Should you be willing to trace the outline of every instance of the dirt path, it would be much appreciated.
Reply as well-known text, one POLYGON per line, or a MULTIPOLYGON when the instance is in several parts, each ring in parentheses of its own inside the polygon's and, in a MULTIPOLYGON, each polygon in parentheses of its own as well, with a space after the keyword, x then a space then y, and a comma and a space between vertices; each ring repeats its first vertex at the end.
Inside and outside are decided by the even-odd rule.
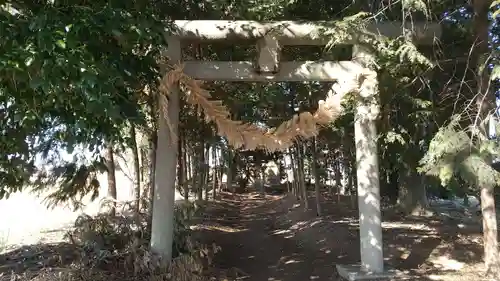
MULTIPOLYGON (((348 198, 337 202, 325 195, 322 203, 323 217, 317 217, 314 210, 304 211, 293 197, 266 196, 265 200, 254 194, 237 195, 222 194, 221 200, 207 205, 198 233, 203 243, 214 243, 223 249, 215 257, 213 267, 217 269, 210 275, 219 280, 292 281, 315 280, 341 280, 336 272, 336 264, 348 264, 357 263, 360 259, 358 228, 356 220, 358 211, 353 209, 348 198)), ((464 280, 472 281, 481 280, 481 250, 480 235, 475 229, 461 228, 455 222, 441 221, 436 218, 404 218, 393 212, 387 212, 383 219, 384 257, 388 266, 399 269, 410 280, 428 281, 433 280, 451 281, 464 280)))
POLYGON ((291 239, 287 239, 286 236, 273 234, 276 213, 273 208, 277 198, 268 197, 265 201, 249 194, 231 198, 226 198, 222 208, 208 211, 206 221, 211 226, 202 230, 205 242, 214 242, 222 248, 221 252, 216 255, 214 262, 216 268, 223 269, 217 275, 227 278, 226 280, 277 281, 335 280, 335 264, 329 264, 323 253, 318 251, 309 251, 291 239))

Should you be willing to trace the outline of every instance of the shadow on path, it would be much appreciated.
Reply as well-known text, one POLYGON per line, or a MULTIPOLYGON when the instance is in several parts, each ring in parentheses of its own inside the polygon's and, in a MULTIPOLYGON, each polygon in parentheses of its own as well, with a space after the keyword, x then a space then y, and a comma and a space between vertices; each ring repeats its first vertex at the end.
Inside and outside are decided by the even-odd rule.
MULTIPOLYGON (((359 262, 359 233, 356 220, 358 212, 345 204, 326 200, 324 208, 324 216, 318 218, 313 210, 303 211, 303 207, 293 198, 267 195, 264 199, 256 194, 234 195, 223 193, 220 200, 208 203, 204 218, 200 223, 195 235, 204 243, 214 243, 222 248, 216 255, 212 264, 215 269, 211 275, 218 280, 293 281, 316 280, 341 280, 336 271, 336 264, 351 264, 359 262)), ((393 219, 385 221, 384 230, 384 256, 388 265, 403 271, 409 275, 397 277, 393 280, 416 280, 420 281, 441 280, 447 281, 468 280, 482 280, 474 267, 477 263, 478 254, 475 244, 466 243, 462 245, 459 240, 448 237, 441 229, 433 228, 430 222, 420 224, 416 221, 397 221, 393 219), (450 269, 452 265, 461 263, 465 266, 463 270, 450 269), (459 253, 463 256, 456 261, 451 258, 459 253), (467 253, 471 253, 472 257, 465 257, 467 253)))
POLYGON ((214 266, 221 270, 215 274, 218 278, 230 280, 274 281, 335 280, 335 265, 330 262, 329 254, 319 251, 310 251, 293 240, 281 235, 274 235, 274 216, 278 214, 273 210, 274 204, 279 204, 280 197, 267 196, 265 200, 254 194, 233 196, 225 194, 222 202, 216 203, 208 208, 203 229, 199 229, 198 233, 205 243, 214 243, 221 247, 221 251, 215 256, 214 266))

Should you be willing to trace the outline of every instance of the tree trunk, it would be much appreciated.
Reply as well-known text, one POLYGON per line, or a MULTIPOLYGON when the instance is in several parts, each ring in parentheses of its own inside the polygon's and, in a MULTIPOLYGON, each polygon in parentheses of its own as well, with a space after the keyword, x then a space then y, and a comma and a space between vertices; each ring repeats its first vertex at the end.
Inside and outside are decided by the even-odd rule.
MULTIPOLYGON (((476 70, 475 74, 477 90, 476 101, 477 109, 479 117, 479 121, 486 121, 491 115, 490 111, 495 108, 494 94, 489 90, 490 86, 490 78, 486 60, 490 52, 489 47, 489 33, 490 21, 488 17, 490 7, 493 0, 474 0, 472 3, 474 11, 473 22, 473 27, 476 38, 474 41, 473 52, 471 58, 471 64, 474 64, 476 70)), ((500 267, 498 253, 498 240, 496 212, 493 186, 483 182, 481 187, 481 206, 483 218, 484 260, 487 274, 497 279, 500 274, 500 267)))
POLYGON ((190 164, 192 172, 192 180, 191 178, 192 189, 193 195, 197 201, 198 195, 198 188, 199 174, 199 170, 197 166, 199 165, 198 160, 199 162, 199 158, 193 155, 191 155, 189 156, 190 160, 189 161, 193 164, 190 164))
MULTIPOLYGON (((386 171, 388 174, 387 186, 385 196, 386 194, 389 198, 390 203, 395 203, 399 202, 401 193, 400 189, 399 178, 399 173, 394 165, 390 165, 391 169, 388 171, 386 171)), ((421 205, 424 206, 426 205, 421 205)))
POLYGON ((279 185, 281 185, 282 181, 282 180, 285 176, 285 161, 284 163, 283 158, 278 158, 277 165, 278 163, 278 175, 277 180, 279 185))
POLYGON ((351 202, 351 204, 352 208, 356 208, 356 200, 357 202, 356 193, 356 188, 355 179, 356 169, 354 166, 354 161, 349 161, 350 163, 349 173, 348 176, 348 186, 351 202))
POLYGON ((204 152, 204 156, 203 169, 202 168, 203 174, 203 188, 205 192, 205 200, 208 200, 209 198, 209 190, 208 186, 209 176, 209 156, 210 144, 208 143, 207 142, 205 148, 204 152))
POLYGON ((332 195, 334 194, 333 190, 334 184, 333 186, 334 179, 333 174, 335 166, 335 164, 334 160, 332 161, 330 161, 330 159, 327 155, 324 160, 325 170, 325 183, 328 183, 328 192, 331 196, 332 195))
POLYGON ((148 203, 149 201, 148 212, 149 210, 148 216, 147 229, 149 233, 152 229, 152 214, 154 202, 155 179, 156 169, 156 163, 157 141, 157 135, 158 135, 155 129, 151 136, 149 148, 149 157, 150 161, 149 163, 150 167, 149 180, 149 186, 148 203))
POLYGON ((236 170, 236 159, 237 153, 230 148, 229 149, 229 159, 227 175, 227 187, 230 192, 235 193, 236 193, 236 189, 233 182, 235 177, 234 177, 236 170))
POLYGON ((196 185, 197 197, 197 201, 201 202, 202 201, 204 200, 203 193, 205 185, 205 164, 206 166, 205 142, 203 138, 198 148, 198 155, 196 163, 196 171, 195 171, 197 183, 196 185))
POLYGON ((182 162, 181 162, 183 173, 183 184, 185 197, 185 201, 188 202, 189 200, 190 189, 189 186, 189 180, 187 168, 188 167, 187 160, 187 147, 186 143, 185 136, 183 136, 182 147, 182 162))
POLYGON ((483 230, 484 252, 484 259, 486 270, 486 274, 494 277, 498 277, 499 273, 498 241, 497 224, 496 211, 494 193, 494 186, 483 186, 481 189, 481 208, 483 219, 483 230))
POLYGON ((196 164, 196 169, 195 173, 197 174, 196 180, 197 180, 196 188, 197 194, 197 201, 201 202, 203 199, 203 187, 204 175, 205 153, 205 142, 203 136, 200 141, 199 147, 197 149, 197 155, 198 153, 196 164))
POLYGON ((291 161, 291 165, 293 177, 292 188, 293 194, 298 201, 300 199, 299 186, 299 179, 297 165, 298 167, 296 155, 294 150, 290 148, 289 151, 291 161))
POLYGON ((224 169, 223 168, 224 164, 223 160, 224 161, 222 148, 217 150, 218 168, 217 172, 218 170, 219 187, 219 191, 223 190, 222 189, 222 181, 224 173, 224 169))
POLYGON ((194 158, 197 164, 196 163, 196 168, 194 171, 193 176, 196 180, 195 184, 196 188, 196 200, 198 201, 202 201, 203 199, 203 188, 202 190, 203 183, 202 185, 203 175, 202 166, 204 155, 203 150, 200 151, 199 147, 198 149, 199 153, 198 151, 199 156, 197 157, 195 156, 194 158))
POLYGON ((342 190, 342 176, 341 163, 340 156, 338 160, 337 158, 335 161, 334 167, 335 169, 334 174, 335 172, 335 179, 337 194, 337 201, 340 202, 340 197, 342 190))
POLYGON ((194 182, 193 177, 194 179, 193 172, 193 168, 192 168, 194 164, 193 158, 190 147, 188 145, 186 141, 184 144, 184 150, 186 166, 185 172, 186 170, 186 178, 190 185, 193 186, 193 191, 194 189, 194 182))
POLYGON ((140 173, 141 175, 140 169, 139 154, 136 137, 136 133, 135 124, 131 123, 130 129, 131 145, 133 155, 134 167, 134 181, 135 209, 135 213, 138 215, 140 211, 141 191, 141 184, 140 173))
POLYGON ((291 180, 289 176, 291 165, 288 165, 287 161, 286 160, 286 153, 283 153, 283 162, 285 165, 285 167, 284 167, 287 184, 287 193, 290 193, 292 191, 291 184, 291 180))
POLYGON ((352 160, 350 156, 349 149, 349 141, 347 140, 347 136, 343 136, 342 152, 342 156, 343 176, 344 176, 341 190, 341 194, 343 195, 347 195, 353 188, 351 174, 350 170, 351 170, 352 163, 351 162, 352 160))
POLYGON ((312 159, 313 157, 312 164, 315 182, 315 196, 316 206, 317 216, 321 216, 322 212, 321 211, 320 199, 321 195, 320 190, 320 182, 318 162, 317 153, 317 142, 316 137, 313 137, 311 143, 312 141, 312 159))
MULTIPOLYGON (((149 171, 150 173, 150 161, 151 161, 149 153, 149 149, 150 145, 149 140, 149 136, 145 137, 147 136, 139 130, 140 142, 139 140, 140 166, 140 171, 141 187, 142 185, 144 191, 143 192, 147 190, 150 182, 149 171)), ((148 198, 143 195, 144 199, 148 198)))
POLYGON ((348 192, 350 196, 351 205, 354 209, 356 207, 357 197, 356 199, 357 191, 357 187, 355 178, 357 173, 356 162, 356 156, 353 152, 353 148, 357 145, 354 142, 354 136, 350 134, 346 133, 343 137, 343 162, 345 169, 345 175, 347 178, 347 183, 345 187, 344 192, 348 192))
POLYGON ((399 197, 398 202, 401 207, 405 213, 417 216, 427 215, 428 211, 428 205, 426 193, 425 184, 423 177, 416 172, 418 171, 408 168, 406 168, 404 173, 401 174, 399 178, 400 185, 399 188, 399 197))
POLYGON ((149 109, 152 121, 151 120, 151 125, 152 131, 148 138, 148 159, 149 171, 148 178, 149 176, 148 189, 148 204, 147 208, 148 212, 147 217, 147 232, 151 234, 152 228, 153 210, 155 189, 156 181, 156 162, 158 135, 158 101, 155 95, 151 95, 149 102, 149 109))
POLYGON ((260 181, 261 181, 259 186, 260 190, 260 192, 261 196, 265 196, 265 186, 266 178, 265 169, 265 165, 263 162, 261 165, 261 177, 260 181))
POLYGON ((180 129, 179 131, 178 156, 178 184, 183 191, 184 199, 186 203, 189 202, 189 186, 186 177, 186 150, 184 130, 180 129))
POLYGON ((228 164, 227 171, 226 186, 227 190, 233 193, 235 193, 235 192, 232 187, 233 187, 233 166, 234 162, 233 160, 234 156, 231 147, 228 146, 228 164))
POLYGON ((212 200, 215 200, 217 195, 218 179, 218 161, 217 152, 217 148, 214 144, 214 146, 212 146, 212 155, 213 161, 212 159, 213 165, 213 169, 212 174, 213 178, 212 195, 212 200))
POLYGON ((114 156, 113 145, 109 142, 106 147, 105 158, 107 173, 108 195, 113 201, 110 208, 110 215, 115 216, 116 214, 116 207, 117 193, 115 169, 114 156))
POLYGON ((350 196, 354 188, 353 185, 352 178, 351 174, 352 166, 350 161, 346 161, 347 163, 347 164, 344 169, 344 174, 346 178, 346 183, 345 187, 343 191, 346 195, 349 194, 350 196))
POLYGON ((293 153, 291 148, 288 149, 288 154, 290 161, 290 163, 289 168, 291 173, 290 186, 291 191, 292 195, 296 197, 295 189, 295 185, 296 177, 294 163, 293 157, 293 153))
POLYGON ((304 166, 302 144, 298 144, 296 145, 297 149, 297 157, 299 168, 298 166, 299 183, 299 187, 302 193, 303 200, 304 204, 304 208, 305 210, 309 210, 308 194, 306 184, 305 186, 304 171, 304 166))

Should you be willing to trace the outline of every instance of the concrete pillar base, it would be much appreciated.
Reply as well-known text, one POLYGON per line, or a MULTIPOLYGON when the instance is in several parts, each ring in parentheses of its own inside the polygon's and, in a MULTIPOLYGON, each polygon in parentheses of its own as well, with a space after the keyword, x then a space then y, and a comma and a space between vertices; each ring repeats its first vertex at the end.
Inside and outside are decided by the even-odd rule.
POLYGON ((404 280, 405 276, 403 272, 393 269, 385 267, 385 270, 382 272, 371 272, 364 269, 358 264, 353 265, 338 265, 336 266, 338 273, 343 279, 351 281, 364 280, 404 280))

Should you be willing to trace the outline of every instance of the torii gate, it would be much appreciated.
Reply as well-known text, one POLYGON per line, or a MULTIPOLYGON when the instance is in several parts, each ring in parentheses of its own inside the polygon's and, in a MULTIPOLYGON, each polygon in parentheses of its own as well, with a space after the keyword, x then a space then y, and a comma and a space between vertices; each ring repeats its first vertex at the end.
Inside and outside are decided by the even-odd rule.
MULTIPOLYGON (((337 266, 339 272, 342 276, 351 280, 384 276, 378 159, 375 122, 379 112, 379 106, 377 101, 378 83, 375 71, 369 68, 374 56, 360 45, 354 45, 352 61, 299 61, 279 62, 280 47, 284 45, 327 45, 328 39, 317 35, 329 29, 332 23, 320 22, 299 23, 291 21, 269 22, 209 20, 179 20, 174 22, 174 33, 167 36, 168 48, 167 54, 173 64, 181 61, 181 42, 229 41, 237 44, 243 41, 253 41, 257 44, 259 55, 256 61, 184 61, 184 72, 195 79, 206 80, 267 82, 290 81, 314 81, 337 82, 332 90, 355 90, 358 94, 358 101, 355 119, 355 137, 358 199, 360 231, 361 265, 349 266, 337 266), (344 89, 353 85, 353 81, 363 72, 369 72, 373 74, 354 89, 344 89)), ((177 150, 175 142, 170 135, 170 131, 177 133, 179 119, 178 88, 169 93, 168 113, 170 124, 164 118, 160 118, 159 124, 156 168, 155 183, 155 200, 167 200, 173 204, 153 204, 153 228, 173 224, 174 181, 176 173, 177 150)), ((440 36, 441 30, 438 24, 418 24, 412 23, 404 26, 410 30, 411 39, 421 44, 431 44, 435 38, 440 36)), ((393 38, 402 35, 404 28, 402 23, 391 22, 368 25, 367 30, 371 33, 393 38)), ((159 236, 153 229, 151 241, 152 248, 164 249, 170 254, 172 237, 159 236)), ((357 42, 343 42, 348 45, 357 42)))

